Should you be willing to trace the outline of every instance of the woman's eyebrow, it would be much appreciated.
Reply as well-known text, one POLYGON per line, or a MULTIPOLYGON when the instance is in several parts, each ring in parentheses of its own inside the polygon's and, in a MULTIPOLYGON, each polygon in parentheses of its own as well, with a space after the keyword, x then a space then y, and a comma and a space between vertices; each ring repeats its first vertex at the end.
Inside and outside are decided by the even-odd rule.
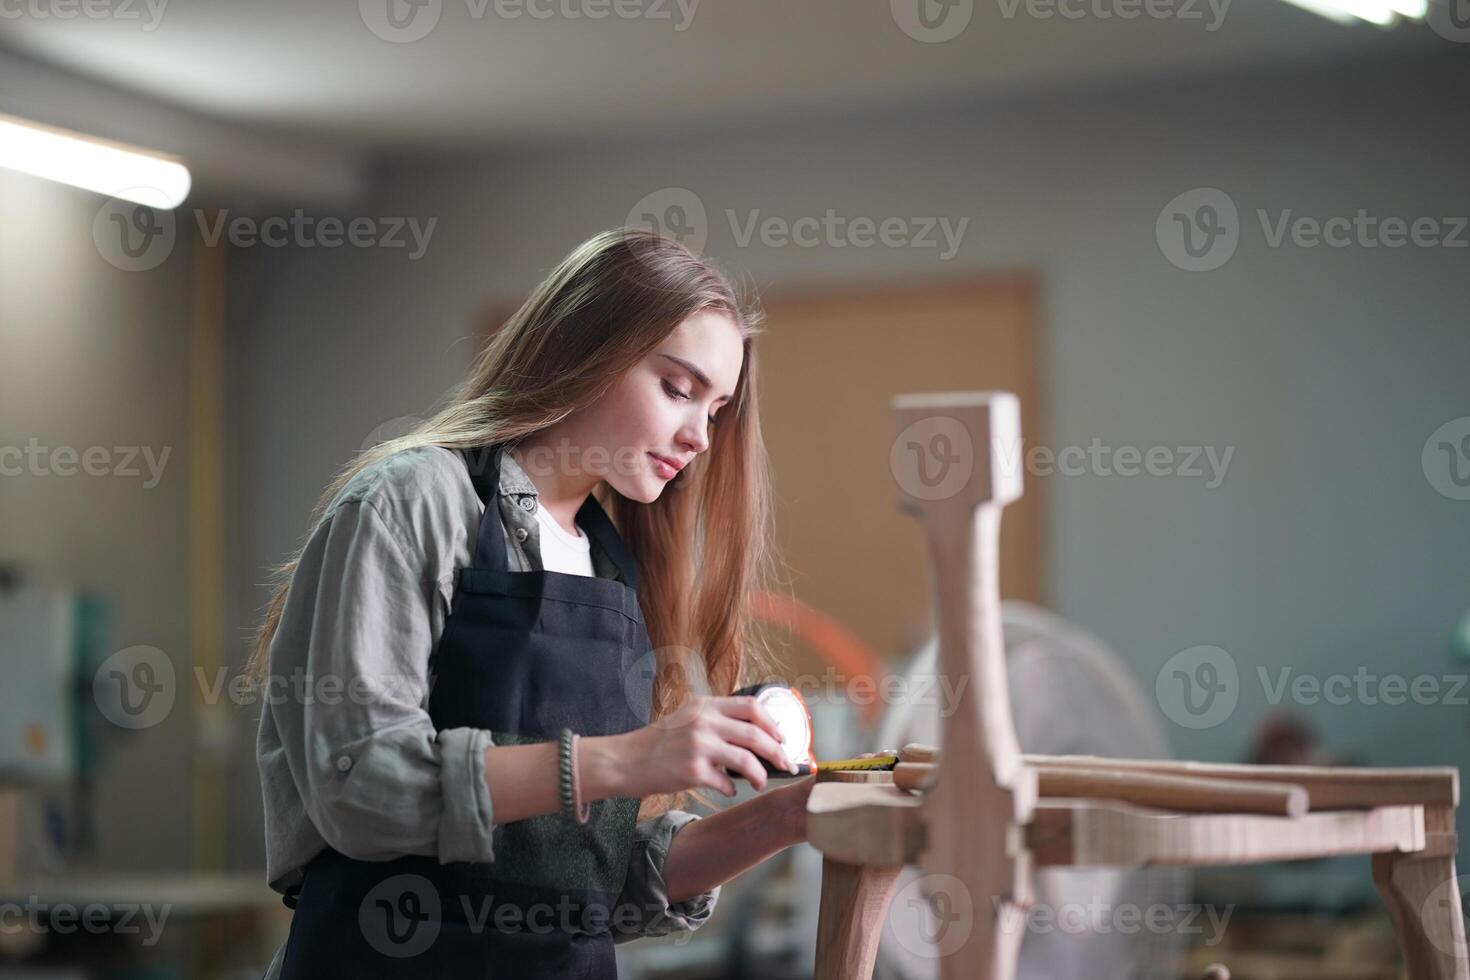
MULTIPOLYGON (((683 358, 659 351, 659 355, 678 364, 684 368, 703 386, 707 389, 713 386, 706 374, 695 365, 683 358)), ((714 400, 719 401, 729 401, 732 395, 724 395, 714 400)))

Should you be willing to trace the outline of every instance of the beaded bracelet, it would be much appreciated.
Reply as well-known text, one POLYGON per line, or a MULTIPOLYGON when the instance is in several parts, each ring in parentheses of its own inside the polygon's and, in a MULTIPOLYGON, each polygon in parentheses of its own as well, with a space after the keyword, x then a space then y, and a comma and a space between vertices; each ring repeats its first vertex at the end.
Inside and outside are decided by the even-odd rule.
POLYGON ((561 806, 562 813, 569 819, 584 825, 590 817, 590 805, 582 803, 575 765, 575 750, 578 737, 570 728, 563 728, 560 734, 559 757, 559 782, 561 806))

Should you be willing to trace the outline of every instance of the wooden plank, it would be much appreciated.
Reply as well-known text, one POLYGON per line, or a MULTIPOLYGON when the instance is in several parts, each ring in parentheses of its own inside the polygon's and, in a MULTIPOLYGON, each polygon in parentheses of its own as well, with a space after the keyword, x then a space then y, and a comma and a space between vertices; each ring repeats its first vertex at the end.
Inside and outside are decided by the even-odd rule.
MULTIPOLYGON (((1392 805, 1457 806, 1459 798, 1459 772, 1454 767, 1420 767, 1396 768, 1288 766, 1267 766, 1166 760, 1120 759, 1078 755, 1057 756, 1025 754, 1022 759, 1027 766, 1118 772, 1144 772, 1213 779, 1253 782, 1268 781, 1299 785, 1307 791, 1311 810, 1358 809, 1392 805)), ((941 754, 937 747, 911 742, 899 751, 903 762, 934 762, 941 754)))
POLYGON ((1179 814, 1116 803, 1055 799, 1039 801, 1026 839, 1039 866, 1229 865, 1341 855, 1423 850, 1426 842, 1423 806, 1399 805, 1365 810, 1310 813, 1295 818, 1247 814, 1179 814))
MULTIPOLYGON (((1098 768, 1074 768, 1058 766, 1036 766, 1039 798, 1076 798, 1113 801, 1190 813, 1255 813, 1297 817, 1309 810, 1308 792, 1299 785, 1266 781, 1216 780, 1148 772, 1116 772, 1098 768)), ((934 763, 900 762, 893 772, 895 785, 905 789, 928 789, 937 771, 934 763)))

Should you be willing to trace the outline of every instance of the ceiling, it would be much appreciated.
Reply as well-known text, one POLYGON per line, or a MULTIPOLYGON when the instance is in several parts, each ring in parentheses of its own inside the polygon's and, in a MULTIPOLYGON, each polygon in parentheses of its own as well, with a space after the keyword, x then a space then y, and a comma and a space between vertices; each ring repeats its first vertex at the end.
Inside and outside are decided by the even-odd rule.
POLYGON ((1333 23, 1276 0, 948 0, 926 0, 936 35, 926 40, 912 0, 347 0, 309 4, 296 0, 92 0, 109 16, 37 16, 37 11, 69 9, 63 0, 26 0, 25 15, 0 18, 0 44, 31 58, 223 121, 269 128, 354 150, 482 145, 733 118, 867 107, 1128 77, 1176 78, 1184 74, 1451 48, 1422 24, 1404 23, 1393 29, 1333 23), (1122 19, 1119 11, 1145 9, 1145 2, 1168 16, 1122 19))

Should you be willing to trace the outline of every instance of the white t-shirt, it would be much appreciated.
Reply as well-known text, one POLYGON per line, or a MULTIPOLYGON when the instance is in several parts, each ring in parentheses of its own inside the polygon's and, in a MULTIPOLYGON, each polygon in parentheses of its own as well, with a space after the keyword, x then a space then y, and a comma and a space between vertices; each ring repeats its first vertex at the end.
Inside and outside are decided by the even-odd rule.
POLYGON ((540 537, 540 548, 543 565, 546 571, 585 575, 590 577, 595 575, 590 552, 590 540, 580 527, 576 536, 569 533, 538 503, 535 515, 541 530, 540 537))

